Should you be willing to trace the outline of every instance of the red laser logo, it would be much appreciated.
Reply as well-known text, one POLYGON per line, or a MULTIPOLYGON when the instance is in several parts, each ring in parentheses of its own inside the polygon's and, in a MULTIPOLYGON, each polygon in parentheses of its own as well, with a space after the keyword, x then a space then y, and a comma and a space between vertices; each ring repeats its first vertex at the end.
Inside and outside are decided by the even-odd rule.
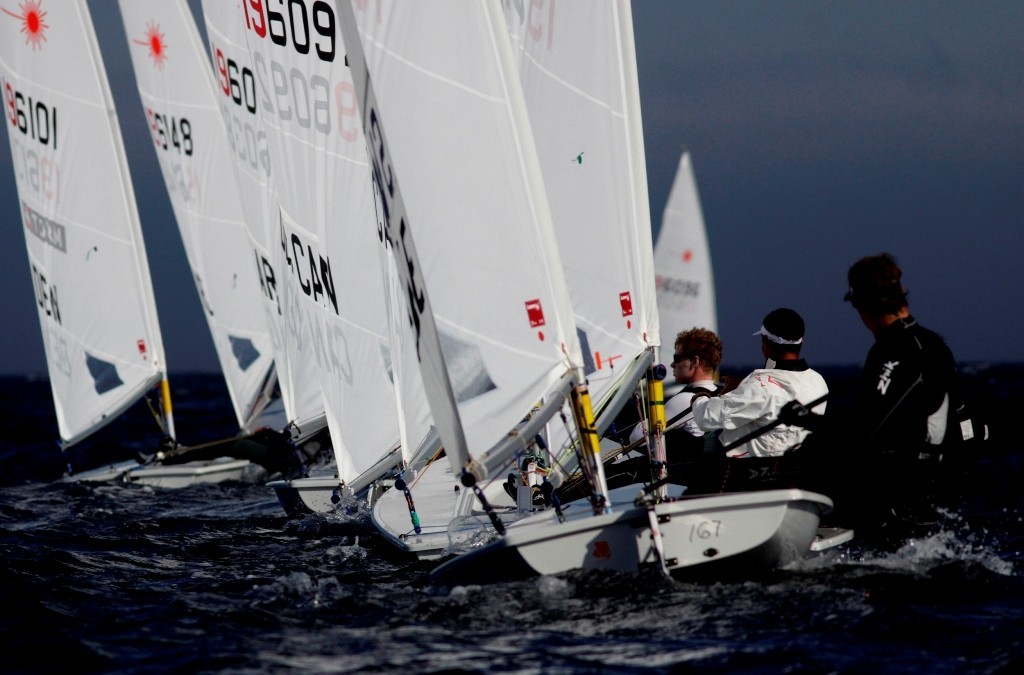
POLYGON ((42 0, 27 0, 19 5, 19 13, 12 12, 6 8, 1 9, 4 13, 22 22, 21 33, 25 35, 26 43, 32 46, 32 50, 41 49, 46 39, 45 31, 50 27, 45 20, 48 12, 41 10, 42 0))

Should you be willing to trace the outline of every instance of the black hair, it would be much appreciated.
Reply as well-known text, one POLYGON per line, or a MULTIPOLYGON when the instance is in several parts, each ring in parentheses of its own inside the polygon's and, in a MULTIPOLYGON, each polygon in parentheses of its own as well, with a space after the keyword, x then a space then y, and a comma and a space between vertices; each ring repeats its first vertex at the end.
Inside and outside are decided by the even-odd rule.
POLYGON ((849 290, 843 298, 848 301, 857 309, 871 314, 895 314, 907 305, 907 292, 901 282, 902 272, 894 257, 887 252, 862 258, 854 263, 848 271, 849 290))

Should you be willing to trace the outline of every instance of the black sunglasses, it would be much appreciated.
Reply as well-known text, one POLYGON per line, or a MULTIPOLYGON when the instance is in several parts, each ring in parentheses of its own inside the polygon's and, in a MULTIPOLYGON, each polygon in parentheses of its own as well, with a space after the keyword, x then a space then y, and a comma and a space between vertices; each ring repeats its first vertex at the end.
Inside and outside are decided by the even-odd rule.
POLYGON ((688 359, 692 359, 692 357, 677 353, 674 353, 672 363, 673 366, 679 363, 684 360, 688 359))

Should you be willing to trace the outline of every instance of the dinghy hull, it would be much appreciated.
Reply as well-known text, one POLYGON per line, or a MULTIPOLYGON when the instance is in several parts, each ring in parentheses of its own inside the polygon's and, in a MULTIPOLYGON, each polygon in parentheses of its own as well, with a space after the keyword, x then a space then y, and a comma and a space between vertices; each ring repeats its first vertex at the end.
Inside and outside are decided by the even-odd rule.
POLYGON ((148 465, 130 461, 102 467, 65 477, 63 482, 111 482, 134 483, 164 488, 179 488, 201 483, 217 483, 230 480, 240 481, 245 479, 247 473, 256 466, 247 460, 222 457, 216 459, 196 461, 172 465, 157 463, 148 465))
POLYGON ((328 476, 312 476, 288 480, 279 480, 268 482, 266 486, 274 490, 279 502, 289 517, 301 517, 312 514, 333 512, 346 502, 351 503, 358 500, 366 500, 368 507, 373 507, 382 494, 391 487, 393 481, 386 479, 375 481, 357 492, 342 484, 336 473, 328 476))
POLYGON ((296 479, 271 481, 266 485, 273 490, 286 514, 291 517, 300 517, 314 513, 326 513, 332 511, 340 503, 344 496, 344 487, 338 477, 333 474, 329 476, 313 476, 296 479))
POLYGON ((586 505, 574 505, 577 510, 560 523, 552 510, 509 526, 506 536, 471 552, 445 562, 432 573, 431 580, 442 585, 481 583, 563 573, 575 569, 601 569, 630 572, 661 565, 651 527, 653 516, 660 532, 665 570, 675 578, 752 576, 786 566, 806 556, 817 534, 820 516, 832 508, 832 501, 823 495, 795 489, 789 489, 683 498, 646 507, 621 506, 610 514, 595 516, 585 511, 586 505))

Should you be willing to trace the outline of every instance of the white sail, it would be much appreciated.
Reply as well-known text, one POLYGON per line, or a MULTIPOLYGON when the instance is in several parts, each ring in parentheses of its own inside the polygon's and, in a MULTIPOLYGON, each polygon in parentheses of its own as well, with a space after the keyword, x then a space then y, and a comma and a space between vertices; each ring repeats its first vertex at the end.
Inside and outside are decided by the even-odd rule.
POLYGON ((283 232, 294 288, 299 290, 300 309, 314 348, 340 479, 349 483, 399 444, 398 411, 390 371, 387 304, 382 267, 384 234, 378 230, 366 144, 355 101, 355 91, 337 21, 328 5, 296 3, 289 7, 286 40, 275 40, 272 32, 255 30, 262 25, 284 28, 269 4, 264 15, 249 5, 235 19, 250 28, 246 34, 275 181, 279 195, 283 232), (293 32, 306 25, 306 32, 293 32))
POLYGON ((138 399, 166 374, 165 358, 139 220, 118 121, 88 9, 83 0, 43 3, 38 0, 1 0, 0 11, 0 84, 19 194, 19 204, 61 438, 69 445, 88 436, 138 399))
POLYGON ((452 468, 459 470, 504 437, 542 399, 577 372, 581 359, 569 298, 508 35, 498 2, 354 3, 342 2, 337 4, 367 135, 388 241, 394 248, 407 295, 409 325, 417 343, 427 395, 452 468), (358 38, 350 21, 356 19, 358 38))
POLYGON ((406 296, 393 251, 389 248, 383 248, 381 254, 383 259, 381 265, 385 275, 385 286, 392 378, 394 385, 403 458, 408 466, 430 458, 416 457, 415 451, 434 428, 432 415, 425 391, 415 343, 408 331, 408 313, 406 307, 406 296))
POLYGON ((156 152, 203 308, 240 429, 249 430, 268 401, 266 392, 274 365, 269 331, 263 317, 260 285, 252 259, 252 247, 245 221, 224 125, 218 106, 212 73, 192 15, 184 0, 119 0, 143 110, 155 144, 156 152))
POLYGON ((279 210, 279 200, 272 177, 274 172, 266 133, 259 110, 265 99, 257 89, 255 76, 246 41, 246 26, 241 8, 235 3, 216 0, 203 0, 203 11, 220 108, 228 131, 229 146, 234 162, 245 219, 254 243, 250 254, 264 296, 263 309, 264 318, 271 333, 281 395, 288 420, 302 422, 324 416, 324 405, 311 335, 286 257, 279 210))
POLYGON ((684 151, 680 159, 676 175, 665 208, 654 254, 657 290, 657 301, 662 327, 662 345, 665 350, 671 350, 678 332, 699 326, 717 332, 716 304, 712 268, 704 221, 689 153, 684 151))
POLYGON ((599 403, 642 352, 658 344, 658 316, 655 301, 651 230, 630 3, 620 0, 553 2, 505 3, 505 18, 517 54, 520 76, 532 125, 581 341, 591 396, 599 403))

